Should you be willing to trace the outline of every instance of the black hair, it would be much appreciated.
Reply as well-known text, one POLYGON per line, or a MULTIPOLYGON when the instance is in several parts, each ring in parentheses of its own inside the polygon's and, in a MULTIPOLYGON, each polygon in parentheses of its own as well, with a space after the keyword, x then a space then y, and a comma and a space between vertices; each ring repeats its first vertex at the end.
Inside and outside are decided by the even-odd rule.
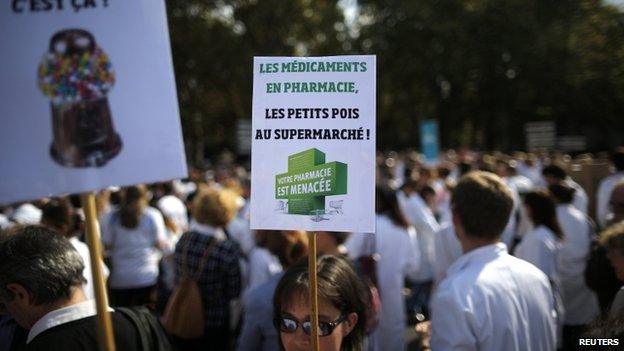
POLYGON ((618 172, 619 171, 624 171, 624 147, 620 147, 615 150, 611 156, 611 160, 618 172))
POLYGON ((64 230, 61 234, 65 235, 69 235, 74 228, 74 213, 72 205, 67 198, 51 198, 42 208, 42 214, 41 223, 49 226, 58 231, 64 230))
POLYGON ((564 236, 557 219, 555 203, 549 192, 545 190, 538 190, 527 193, 524 198, 525 205, 531 209, 531 219, 535 227, 543 225, 550 229, 555 235, 558 240, 563 240, 564 236))
POLYGON ((551 176, 557 179, 561 180, 565 180, 567 176, 567 174, 565 170, 561 167, 557 165, 553 164, 547 166, 543 168, 542 173, 543 176, 551 176))
POLYGON ((72 289, 85 283, 83 275, 84 265, 82 258, 69 241, 50 228, 37 225, 20 227, 0 241, 0 294, 6 301, 12 301, 16 296, 7 288, 7 284, 18 284, 24 287, 32 296, 35 305, 57 302, 71 297, 72 289))
POLYGON ((574 196, 577 190, 564 184, 555 184, 549 186, 548 189, 552 195, 559 203, 566 204, 572 203, 574 196))
POLYGON ((376 186, 376 213, 385 214, 388 216, 395 225, 405 228, 407 228, 409 225, 399 205, 396 194, 392 189, 387 186, 376 186))

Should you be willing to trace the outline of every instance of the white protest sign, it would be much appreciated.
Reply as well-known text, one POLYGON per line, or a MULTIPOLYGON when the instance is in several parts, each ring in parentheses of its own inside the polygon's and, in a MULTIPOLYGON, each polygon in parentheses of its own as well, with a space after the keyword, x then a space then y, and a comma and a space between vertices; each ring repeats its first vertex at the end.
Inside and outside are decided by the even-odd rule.
POLYGON ((112 185, 126 185, 185 177, 187 173, 182 138, 164 0, 90 0, 68 1, 17 0, 4 2, 0 7, 0 112, 2 123, 0 130, 0 204, 28 200, 56 194, 92 191, 112 185))
POLYGON ((254 62, 252 149, 251 228, 256 229, 276 229, 375 232, 374 203, 375 171, 375 124, 376 56, 335 56, 331 57, 255 57, 254 62))

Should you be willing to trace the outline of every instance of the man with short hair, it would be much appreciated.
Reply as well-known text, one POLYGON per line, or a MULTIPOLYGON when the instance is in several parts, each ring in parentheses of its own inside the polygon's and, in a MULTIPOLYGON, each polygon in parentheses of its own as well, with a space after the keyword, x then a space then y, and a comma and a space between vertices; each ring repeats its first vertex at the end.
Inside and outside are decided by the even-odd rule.
MULTIPOLYGON (((84 265, 81 257, 69 241, 49 228, 41 226, 26 226, 0 241, 0 303, 4 304, 8 311, 22 328, 29 329, 26 350, 70 351, 79 350, 98 350, 95 301, 86 299, 82 286, 84 282, 83 273, 84 265)), ((138 328, 125 316, 114 311, 111 315, 117 349, 122 350, 141 350, 138 328)))
POLYGON ((506 225, 513 206, 512 191, 495 175, 484 172, 472 172, 461 178, 453 192, 451 200, 454 226, 464 254, 448 268, 446 277, 437 288, 431 303, 432 316, 431 325, 432 331, 431 348, 435 350, 556 350, 555 302, 548 278, 535 266, 509 255, 505 244, 500 242, 500 236, 506 225))
POLYGON ((547 187, 554 185, 564 185, 575 189, 574 197, 572 203, 574 207, 585 214, 588 214, 588 196, 584 189, 569 176, 564 168, 556 164, 552 164, 543 168, 542 174, 547 187))

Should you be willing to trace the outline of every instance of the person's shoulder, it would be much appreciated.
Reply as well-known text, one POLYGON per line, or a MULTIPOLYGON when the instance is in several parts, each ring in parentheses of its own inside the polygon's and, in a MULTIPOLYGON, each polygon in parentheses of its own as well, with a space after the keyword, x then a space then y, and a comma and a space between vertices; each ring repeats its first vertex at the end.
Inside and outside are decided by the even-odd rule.
POLYGON ((536 236, 540 241, 550 249, 554 249, 557 245, 556 245, 558 241, 556 237, 554 232, 550 229, 544 226, 540 226, 536 231, 536 236))
POLYGON ((588 222, 587 216, 581 211, 575 207, 573 206, 567 206, 567 213, 569 217, 573 220, 578 222, 584 224, 588 222))
POLYGON ((505 258, 505 263, 508 268, 510 275, 523 278, 523 282, 530 281, 543 284, 549 285, 549 280, 547 276, 541 270, 531 263, 524 260, 508 254, 505 258))

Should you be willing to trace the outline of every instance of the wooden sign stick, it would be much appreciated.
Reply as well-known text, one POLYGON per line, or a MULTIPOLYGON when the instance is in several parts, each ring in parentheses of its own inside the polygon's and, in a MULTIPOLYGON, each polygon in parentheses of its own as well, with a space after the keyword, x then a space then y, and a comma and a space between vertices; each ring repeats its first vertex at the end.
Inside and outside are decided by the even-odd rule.
POLYGON ((310 316, 311 326, 311 336, 312 351, 319 351, 318 328, 318 320, 317 275, 317 263, 316 232, 308 232, 309 246, 309 270, 310 292, 309 291, 311 312, 310 316))
POLYGON ((81 194, 81 200, 83 209, 85 213, 86 233, 87 243, 89 247, 92 273, 93 278, 98 318, 97 320, 100 349, 106 351, 116 351, 110 313, 108 311, 108 299, 102 269, 102 253, 99 228, 97 220, 95 197, 93 192, 81 194))

